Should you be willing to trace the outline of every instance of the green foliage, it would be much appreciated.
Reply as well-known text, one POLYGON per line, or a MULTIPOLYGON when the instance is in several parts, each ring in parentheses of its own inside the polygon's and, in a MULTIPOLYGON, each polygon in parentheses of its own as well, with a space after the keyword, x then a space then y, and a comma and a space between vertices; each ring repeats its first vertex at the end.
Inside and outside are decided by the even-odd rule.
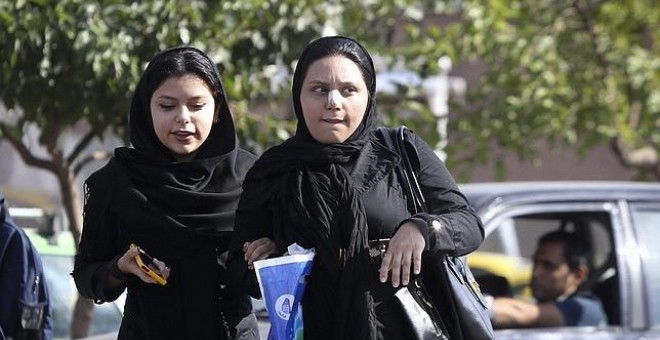
MULTIPOLYGON (((290 110, 289 83, 278 83, 279 92, 269 90, 277 67, 292 71, 299 53, 308 41, 319 36, 330 26, 338 33, 356 37, 388 65, 403 60, 407 68, 426 76, 438 72, 437 59, 446 55, 456 62, 471 62, 486 69, 477 88, 469 94, 466 106, 452 105, 450 127, 450 161, 476 164, 491 158, 493 147, 515 151, 523 158, 535 158, 540 141, 562 142, 586 153, 592 146, 618 139, 633 149, 649 146, 657 150, 660 142, 659 93, 660 63, 657 44, 660 10, 651 0, 589 0, 567 1, 479 0, 445 1, 412 0, 328 1, 323 0, 163 1, 0 0, 0 96, 11 116, 3 131, 19 137, 28 123, 35 123, 43 130, 42 143, 59 135, 63 129, 83 119, 99 137, 108 128, 124 134, 131 91, 148 60, 161 49, 183 44, 196 46, 208 52, 219 64, 236 119, 240 143, 257 153, 289 136, 295 127, 290 110)), ((414 128, 433 145, 437 140, 433 118, 415 88, 398 97, 380 97, 382 122, 388 125, 404 123, 414 128)))
POLYGON ((394 29, 393 19, 401 14, 405 16, 412 1, 391 0, 356 3, 346 1, 330 2, 322 0, 298 1, 181 1, 173 0, 133 2, 102 0, 24 1, 0 0, 0 70, 0 98, 9 111, 11 124, 3 124, 5 133, 20 135, 28 123, 36 123, 42 132, 42 144, 48 144, 66 128, 82 120, 88 123, 98 137, 109 128, 120 134, 126 132, 127 116, 132 90, 149 59, 161 49, 184 44, 196 46, 208 52, 219 65, 235 115, 239 117, 238 131, 240 139, 253 150, 257 151, 276 143, 293 131, 293 122, 279 122, 274 116, 261 120, 249 107, 256 102, 281 108, 289 101, 288 86, 284 85, 277 94, 269 91, 273 68, 268 65, 279 65, 292 71, 298 54, 308 41, 321 35, 325 28, 334 27, 341 33, 353 35, 372 45, 384 44, 383 34, 391 36, 394 29))
POLYGON ((1 98, 17 122, 13 127, 19 131, 29 123, 37 123, 42 131, 42 142, 46 143, 49 135, 55 137, 65 128, 83 119, 88 122, 96 134, 100 136, 106 128, 122 129, 126 122, 131 92, 147 60, 162 48, 187 42, 185 22, 197 22, 199 18, 195 3, 178 4, 174 1, 124 4, 118 1, 93 2, 78 0, 44 1, 2 1, 0 5, 0 40, 3 45, 0 51, 0 92, 1 98), (177 22, 178 26, 156 25, 161 22, 177 22))
MULTIPOLYGON (((454 150, 469 148, 478 157, 487 158, 494 145, 517 152, 521 158, 534 157, 541 141, 563 142, 584 153, 596 144, 622 142, 631 150, 645 148, 660 150, 660 60, 657 41, 660 16, 660 8, 651 1, 553 1, 474 0, 463 2, 462 21, 446 31, 462 60, 479 59, 488 67, 479 87, 469 101, 478 107, 461 113, 461 119, 455 120, 452 131, 470 138, 468 143, 453 143, 454 150)), ((660 175, 659 167, 656 159, 655 172, 660 175)))

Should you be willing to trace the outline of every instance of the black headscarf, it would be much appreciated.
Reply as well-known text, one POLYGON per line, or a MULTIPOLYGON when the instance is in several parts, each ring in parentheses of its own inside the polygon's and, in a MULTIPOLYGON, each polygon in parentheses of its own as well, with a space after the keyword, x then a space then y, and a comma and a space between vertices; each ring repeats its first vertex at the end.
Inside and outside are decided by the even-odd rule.
POLYGON ((132 101, 130 113, 130 138, 133 148, 122 147, 115 150, 117 160, 122 164, 131 183, 150 203, 155 205, 177 222, 181 228, 188 228, 195 232, 215 235, 232 229, 236 204, 241 194, 241 186, 244 175, 237 167, 237 157, 236 138, 233 121, 218 72, 213 62, 203 52, 191 47, 178 47, 161 52, 152 59, 137 86, 132 101), (171 152, 157 139, 152 120, 150 103, 153 93, 170 77, 182 76, 190 73, 205 81, 212 93, 218 114, 207 139, 201 146, 192 161, 176 163, 171 152))
POLYGON ((305 338, 316 339, 373 339, 375 335, 375 317, 372 297, 367 288, 366 274, 368 270, 368 234, 365 211, 360 194, 352 184, 349 173, 342 165, 355 161, 364 145, 372 140, 376 115, 375 92, 376 86, 373 62, 366 49, 353 39, 340 36, 332 36, 314 40, 304 50, 298 62, 294 75, 292 88, 293 104, 298 121, 296 135, 277 147, 272 148, 263 154, 248 174, 244 187, 248 197, 258 197, 279 216, 273 220, 274 238, 280 250, 294 242, 305 247, 315 247, 316 253, 315 260, 303 300, 305 338), (350 59, 359 67, 369 92, 369 100, 364 117, 356 131, 343 143, 331 144, 321 144, 312 137, 304 120, 300 99, 301 88, 311 63, 328 56, 342 56, 350 59))

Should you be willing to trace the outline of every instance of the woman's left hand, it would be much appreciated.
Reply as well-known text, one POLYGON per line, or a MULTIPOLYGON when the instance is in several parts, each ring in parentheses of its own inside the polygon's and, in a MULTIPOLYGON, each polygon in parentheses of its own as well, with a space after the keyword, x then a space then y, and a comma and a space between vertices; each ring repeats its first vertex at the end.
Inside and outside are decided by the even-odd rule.
POLYGON ((381 283, 387 282, 388 274, 391 270, 391 281, 394 288, 398 287, 400 282, 406 286, 410 281, 411 263, 415 274, 419 274, 421 269, 421 261, 422 253, 425 247, 425 240, 419 228, 412 222, 406 222, 401 226, 390 240, 379 271, 381 283))
POLYGON ((245 242, 242 248, 244 252, 244 257, 249 269, 254 269, 254 262, 259 260, 266 259, 276 251, 276 245, 272 239, 266 237, 265 238, 261 238, 251 242, 245 242))

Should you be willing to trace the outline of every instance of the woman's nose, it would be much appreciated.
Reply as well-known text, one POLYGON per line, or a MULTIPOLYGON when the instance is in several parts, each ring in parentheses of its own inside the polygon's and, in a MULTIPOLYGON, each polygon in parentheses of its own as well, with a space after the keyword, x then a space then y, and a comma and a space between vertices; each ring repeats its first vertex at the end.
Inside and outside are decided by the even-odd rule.
POLYGON ((183 106, 176 115, 175 120, 177 123, 186 124, 190 122, 190 113, 187 107, 183 106))
POLYGON ((328 110, 339 110, 340 108, 340 103, 341 97, 339 91, 335 89, 328 92, 327 105, 326 105, 328 110))

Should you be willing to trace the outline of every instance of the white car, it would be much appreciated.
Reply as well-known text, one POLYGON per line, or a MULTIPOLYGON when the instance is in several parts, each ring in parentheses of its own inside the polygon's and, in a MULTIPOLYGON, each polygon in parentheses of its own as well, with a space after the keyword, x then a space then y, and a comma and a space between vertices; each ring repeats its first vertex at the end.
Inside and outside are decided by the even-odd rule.
MULTIPOLYGON (((586 287, 601 298, 610 323, 602 327, 570 327, 496 330, 496 339, 660 339, 660 230, 660 183, 608 182, 511 182, 507 183, 484 183, 459 185, 482 219, 487 237, 480 249, 468 257, 468 262, 476 274, 486 272, 496 273, 503 257, 524 265, 500 275, 512 283, 529 275, 529 261, 539 236, 549 231, 564 228, 575 231, 588 240, 591 245, 592 274, 586 287), (488 254, 497 254, 490 263, 484 260, 488 254)), ((519 287, 512 287, 509 291, 524 298, 528 291, 519 287)), ((483 284, 482 289, 488 293, 488 289, 507 290, 483 284)))

